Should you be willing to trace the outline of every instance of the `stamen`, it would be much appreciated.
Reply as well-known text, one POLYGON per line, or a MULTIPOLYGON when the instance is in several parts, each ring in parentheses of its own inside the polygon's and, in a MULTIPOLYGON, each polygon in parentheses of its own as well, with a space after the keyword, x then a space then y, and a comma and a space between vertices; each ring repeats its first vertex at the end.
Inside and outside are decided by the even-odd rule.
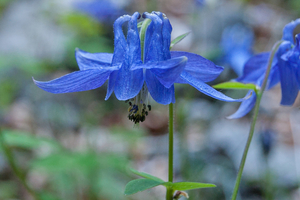
POLYGON ((146 84, 144 84, 139 94, 134 98, 126 101, 129 105, 128 112, 129 112, 128 117, 128 119, 132 121, 136 124, 140 122, 141 122, 145 121, 146 117, 151 109, 151 105, 148 104, 148 90, 146 84))

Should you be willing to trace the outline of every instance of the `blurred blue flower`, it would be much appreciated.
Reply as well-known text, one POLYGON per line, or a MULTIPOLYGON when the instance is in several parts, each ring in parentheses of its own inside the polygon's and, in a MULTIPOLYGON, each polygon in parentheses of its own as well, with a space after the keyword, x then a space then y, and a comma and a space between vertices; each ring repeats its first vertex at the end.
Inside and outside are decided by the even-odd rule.
POLYGON ((120 5, 116 3, 111 0, 92 0, 90 1, 87 0, 83 1, 77 1, 74 5, 75 9, 89 15, 98 21, 102 23, 110 23, 117 19, 117 18, 122 15, 126 13, 125 12, 120 5))
POLYGON ((193 1, 197 4, 196 5, 200 6, 204 6, 206 4, 206 0, 195 0, 193 1))
POLYGON ((242 101, 242 99, 233 99, 207 85, 205 82, 212 81, 222 72, 223 68, 215 65, 214 63, 198 55, 192 53, 176 51, 170 52, 170 47, 172 26, 167 18, 161 12, 144 13, 142 18, 150 18, 151 22, 146 30, 145 39, 142 52, 140 37, 137 25, 137 20, 141 15, 137 12, 131 16, 125 15, 117 19, 114 24, 114 53, 90 53, 80 50, 76 50, 76 57, 80 70, 48 82, 34 81, 37 86, 46 91, 53 93, 61 93, 76 92, 94 89, 99 87, 108 79, 108 86, 105 101, 114 92, 118 100, 129 100, 130 110, 129 118, 135 122, 143 121, 148 111, 152 108, 148 104, 148 97, 149 93, 155 101, 161 104, 166 104, 175 103, 174 83, 190 84, 201 92, 214 98, 225 101, 242 101), (128 30, 126 39, 122 29, 122 24, 128 20, 128 30))
POLYGON ((251 50, 254 38, 254 36, 253 31, 249 28, 248 28, 241 24, 236 24, 234 25, 226 28, 223 32, 222 36, 221 45, 223 52, 224 56, 223 58, 226 63, 228 63, 238 76, 241 76, 243 73, 243 69, 244 65, 246 62, 253 54, 252 50, 251 50))
MULTIPOLYGON (((300 34, 296 35, 296 45, 294 42, 294 37, 293 32, 296 26, 300 24, 300 19, 296 19, 298 20, 293 21, 285 26, 283 32, 282 42, 277 51, 274 58, 268 81, 267 89, 274 87, 279 81, 281 84, 281 88, 282 94, 281 105, 292 105, 297 97, 298 92, 300 88, 300 71, 299 51, 300 53, 299 40, 300 34)), ((261 86, 264 79, 270 52, 266 52, 255 55, 248 60, 244 67, 243 75, 235 80, 243 83, 252 83, 261 86)), ((250 98, 244 101, 236 112, 227 118, 237 118, 242 117, 248 113, 254 107, 256 100, 256 96, 254 93, 250 98)))
POLYGON ((263 152, 265 156, 268 156, 271 150, 274 145, 275 139, 275 133, 270 129, 265 129, 267 130, 263 130, 260 135, 260 140, 262 147, 263 152))

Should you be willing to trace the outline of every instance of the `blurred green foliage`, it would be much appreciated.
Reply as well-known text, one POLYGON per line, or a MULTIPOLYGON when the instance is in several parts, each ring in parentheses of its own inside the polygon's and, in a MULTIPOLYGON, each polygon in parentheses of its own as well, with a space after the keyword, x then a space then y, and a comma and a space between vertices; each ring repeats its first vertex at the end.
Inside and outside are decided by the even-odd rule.
POLYGON ((99 36, 99 34, 103 34, 105 32, 104 27, 95 20, 91 19, 89 16, 78 13, 70 13, 66 15, 65 15, 61 18, 59 18, 59 23, 63 24, 67 24, 76 34, 86 37, 92 37, 99 36))
POLYGON ((57 141, 45 138, 37 137, 27 132, 14 130, 3 130, 2 132, 4 141, 7 145, 13 148, 22 148, 26 149, 31 150, 41 147, 45 148, 47 147, 52 149, 53 150, 58 150, 62 148, 57 142, 57 141))
POLYGON ((2 79, 0 82, 1 85, 0 90, 0 98, 1 105, 0 103, 0 108, 2 108, 2 109, 10 105, 14 98, 16 94, 18 88, 16 83, 13 80, 9 79, 8 80, 2 79))
MULTIPOLYGON (((32 173, 37 174, 36 176, 40 176, 44 177, 44 181, 36 190, 43 200, 58 199, 120 199, 124 198, 123 190, 125 183, 131 180, 126 171, 128 163, 127 154, 114 153, 107 151, 100 154, 92 149, 84 151, 72 151, 63 147, 55 140, 41 137, 37 137, 27 132, 12 130, 4 130, 2 134, 5 145, 16 153, 22 151, 22 149, 30 150, 32 154, 28 160, 28 169, 24 169, 28 175, 32 173)), ((4 189, 6 193, 2 193, 0 197, 11 198, 16 195, 16 191, 13 186, 13 182, 0 182, 0 188, 4 189)), ((126 138, 128 142, 134 141, 141 134, 137 131, 128 137, 126 135, 131 131, 117 128, 111 130, 120 137, 126 138)), ((34 179, 40 177, 31 177, 34 179)))

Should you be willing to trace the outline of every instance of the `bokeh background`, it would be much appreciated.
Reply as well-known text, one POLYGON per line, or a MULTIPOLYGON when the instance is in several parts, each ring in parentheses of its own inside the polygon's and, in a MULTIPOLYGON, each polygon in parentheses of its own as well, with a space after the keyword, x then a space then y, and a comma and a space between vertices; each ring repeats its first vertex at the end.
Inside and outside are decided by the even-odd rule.
MULTIPOLYGON (((145 122, 135 125, 127 119, 127 103, 118 101, 113 95, 108 101, 104 101, 106 86, 90 91, 66 94, 49 94, 33 84, 32 77, 38 80, 48 80, 78 70, 74 54, 75 47, 90 52, 113 52, 113 22, 119 15, 156 10, 165 13, 173 25, 172 38, 191 31, 189 35, 173 48, 199 54, 226 68, 223 73, 212 84, 228 81, 242 74, 243 63, 253 54, 270 50, 273 44, 281 38, 284 25, 300 16, 300 4, 299 0, 160 0, 21 0, 0 0, 0 107, 1 141, 12 150, 14 158, 30 186, 46 200, 117 200, 121 199, 136 200, 140 199, 149 200, 164 199, 165 190, 162 186, 130 196, 123 196, 125 184, 136 177, 127 169, 132 168, 149 173, 167 180, 167 153, 168 145, 167 130, 168 124, 167 107, 151 101, 152 109, 145 122)), ((188 181, 214 183, 218 188, 189 191, 190 200, 226 200, 230 199, 239 164, 251 122, 251 114, 237 120, 229 120, 225 117, 235 112, 240 103, 225 103, 207 97, 188 85, 176 85, 175 124, 175 181, 188 181)), ((256 130, 247 160, 238 198, 244 200, 299 200, 300 160, 300 123, 299 98, 292 107, 283 107, 279 105, 281 96, 280 86, 264 93, 256 130)), ((2 150, 0 154, 0 199, 17 199, 28 200, 32 198, 13 173, 2 150)), ((245 91, 221 91, 228 95, 237 98, 245 95, 245 91)), ((294 31, 300 32, 300 28, 294 31)))

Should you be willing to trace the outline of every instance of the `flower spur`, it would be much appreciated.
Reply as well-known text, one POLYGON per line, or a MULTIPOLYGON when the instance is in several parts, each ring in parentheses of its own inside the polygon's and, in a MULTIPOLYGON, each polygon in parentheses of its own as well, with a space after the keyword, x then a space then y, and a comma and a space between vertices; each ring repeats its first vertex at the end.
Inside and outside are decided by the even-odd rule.
POLYGON ((232 102, 245 100, 243 99, 233 99, 214 89, 205 83, 213 80, 223 71, 222 67, 217 66, 212 62, 196 54, 178 51, 170 52, 170 47, 172 26, 167 18, 161 12, 144 13, 142 18, 146 18, 139 33, 137 22, 141 15, 137 12, 131 16, 127 15, 119 17, 114 24, 114 53, 90 53, 77 49, 75 55, 80 70, 47 82, 43 82, 34 80, 35 84, 42 89, 48 92, 55 93, 61 93, 76 92, 94 89, 103 85, 106 80, 108 80, 107 94, 105 100, 109 98, 113 92, 118 100, 128 101, 129 105, 129 119, 136 123, 144 121, 147 114, 151 107, 148 103, 149 93, 156 102, 163 104, 175 103, 174 83, 190 84, 202 93, 217 99, 232 102), (126 39, 122 29, 122 24, 128 21, 128 29, 126 39))

